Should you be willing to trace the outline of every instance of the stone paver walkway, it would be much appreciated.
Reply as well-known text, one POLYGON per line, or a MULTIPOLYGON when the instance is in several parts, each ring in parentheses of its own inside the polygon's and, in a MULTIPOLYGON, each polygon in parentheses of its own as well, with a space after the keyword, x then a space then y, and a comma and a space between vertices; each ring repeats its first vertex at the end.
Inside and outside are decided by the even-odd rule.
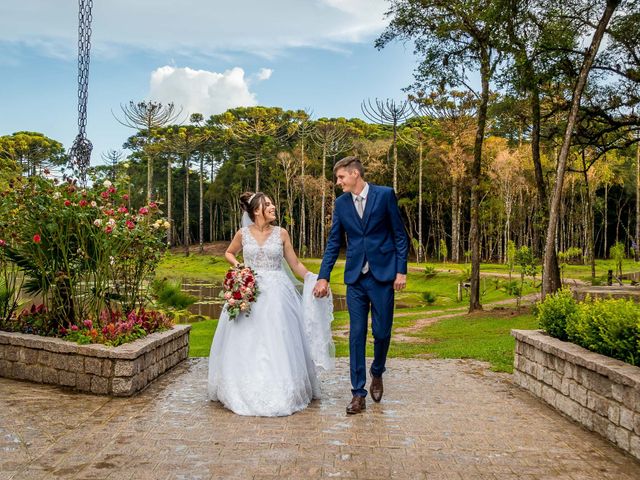
POLYGON ((124 400, 73 393, 58 388, 0 379, 0 479, 206 479, 345 478, 372 479, 639 479, 640 463, 596 435, 585 430, 510 383, 510 376, 489 372, 483 363, 459 360, 390 360, 385 380, 385 396, 379 405, 369 401, 366 413, 348 418, 343 411, 349 399, 347 362, 340 358, 336 371, 323 379, 323 399, 314 402, 307 410, 285 418, 239 417, 205 398, 206 359, 192 359, 175 368, 138 396, 124 400))

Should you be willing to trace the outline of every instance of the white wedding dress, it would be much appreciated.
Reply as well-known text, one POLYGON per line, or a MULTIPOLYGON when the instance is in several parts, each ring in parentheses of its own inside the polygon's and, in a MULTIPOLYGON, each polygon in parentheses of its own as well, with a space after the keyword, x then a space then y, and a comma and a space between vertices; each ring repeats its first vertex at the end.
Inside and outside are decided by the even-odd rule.
MULTIPOLYGON (((263 245, 259 245, 246 226, 241 229, 244 263, 256 271, 259 294, 248 315, 242 313, 230 321, 225 307, 220 317, 213 341, 209 360, 208 393, 211 401, 219 401, 236 414, 254 416, 285 416, 304 409, 312 399, 319 397, 319 383, 312 354, 312 349, 324 351, 325 363, 330 342, 330 319, 326 318, 326 308, 322 311, 325 318, 318 318, 317 310, 310 318, 304 314, 302 297, 283 268, 283 247, 279 227, 275 227, 263 245), (323 330, 324 334, 312 333, 313 328, 323 330)), ((310 287, 305 284, 305 295, 311 296, 310 287)), ((307 308, 307 314, 315 308, 307 308)), ((310 305, 307 298, 305 305, 310 305)))

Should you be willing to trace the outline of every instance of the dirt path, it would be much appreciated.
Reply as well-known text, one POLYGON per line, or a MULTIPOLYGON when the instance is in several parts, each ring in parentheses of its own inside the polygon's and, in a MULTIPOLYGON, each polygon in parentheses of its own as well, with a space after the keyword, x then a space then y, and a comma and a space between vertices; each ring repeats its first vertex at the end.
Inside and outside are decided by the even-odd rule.
MULTIPOLYGON (((416 319, 414 324, 409 326, 395 329, 393 333, 393 341, 407 343, 428 343, 430 340, 412 336, 425 328, 447 318, 452 318, 460 316, 469 309, 465 306, 450 309, 430 311, 428 317, 416 319)), ((484 310, 474 315, 481 315, 500 307, 511 306, 515 307, 517 303, 516 299, 507 299, 484 304, 484 310)), ((521 307, 528 308, 538 300, 539 294, 535 293, 521 297, 521 307)), ((349 333, 348 325, 335 331, 333 336, 348 337, 349 333)), ((418 315, 420 312, 406 312, 397 314, 393 317, 398 318, 418 315)), ((512 315, 511 310, 508 315, 512 315)))

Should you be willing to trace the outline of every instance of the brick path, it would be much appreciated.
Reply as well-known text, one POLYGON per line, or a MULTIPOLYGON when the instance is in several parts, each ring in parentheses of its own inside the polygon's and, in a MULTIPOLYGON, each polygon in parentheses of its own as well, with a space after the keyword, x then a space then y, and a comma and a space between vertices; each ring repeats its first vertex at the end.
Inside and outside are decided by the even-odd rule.
POLYGON ((459 360, 390 360, 385 380, 385 396, 381 404, 369 403, 365 414, 348 418, 343 411, 349 399, 347 362, 340 358, 336 372, 323 379, 323 400, 313 402, 307 410, 286 418, 250 418, 237 416, 205 398, 206 359, 193 359, 177 367, 139 395, 126 400, 72 393, 58 388, 0 379, 0 479, 201 479, 228 478, 251 479, 283 478, 434 479, 640 479, 640 464, 599 437, 576 425, 510 383, 510 376, 491 373, 482 363, 459 360))

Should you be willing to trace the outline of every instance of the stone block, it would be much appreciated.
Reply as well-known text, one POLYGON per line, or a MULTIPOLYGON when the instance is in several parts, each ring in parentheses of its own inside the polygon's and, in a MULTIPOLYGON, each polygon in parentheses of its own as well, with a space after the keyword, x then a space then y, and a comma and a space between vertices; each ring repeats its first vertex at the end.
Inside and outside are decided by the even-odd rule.
POLYGON ((542 399, 546 402, 551 405, 555 405, 555 399, 556 395, 558 395, 555 389, 546 385, 542 385, 542 399))
POLYGON ((84 357, 75 355, 68 355, 67 362, 67 366, 66 370, 77 373, 84 373, 84 357))
POLYGON ((586 408, 580 407, 579 417, 577 421, 590 430, 593 430, 593 418, 595 414, 590 410, 586 408))
POLYGON ((633 419, 634 413, 630 410, 623 406, 620 406, 619 425, 624 428, 632 432, 634 428, 633 419))
POLYGON ((102 362, 102 370, 101 375, 106 377, 110 377, 114 375, 114 361, 109 359, 103 359, 102 362))
POLYGON ((112 381, 112 393, 117 396, 129 396, 135 392, 134 388, 134 384, 133 377, 115 377, 112 381))
POLYGON ((50 367, 54 367, 53 363, 52 362, 52 353, 46 350, 40 350, 38 354, 38 363, 44 366, 50 367))
POLYGON ((593 430, 601 435, 607 439, 615 443, 616 435, 616 429, 614 425, 606 418, 596 414, 593 417, 593 430))
POLYGON ((640 436, 634 435, 632 434, 630 437, 630 446, 629 451, 632 455, 638 459, 640 459, 640 436))
POLYGON ((568 396, 570 395, 570 388, 571 384, 573 381, 563 376, 560 391, 563 395, 568 396))
POLYGON ((572 380, 571 379, 569 386, 569 395, 572 399, 578 403, 583 406, 588 407, 588 391, 584 387, 572 380))
POLYGON ((590 390, 606 398, 612 398, 612 392, 611 381, 606 377, 597 373, 593 372, 589 372, 585 377, 585 387, 590 390))
POLYGON ((136 373, 135 370, 135 366, 134 361, 128 360, 116 360, 114 368, 114 375, 117 377, 128 377, 132 376, 136 373))
POLYGON ((54 368, 41 365, 37 367, 40 368, 42 373, 42 382, 50 384, 59 384, 59 371, 54 368))
POLYGON ((587 407, 598 414, 604 417, 608 418, 608 414, 610 403, 607 399, 591 391, 587 392, 587 407))
POLYGON ((546 384, 552 386, 553 386, 553 377, 555 373, 556 372, 551 369, 547 367, 543 369, 543 376, 542 381, 546 384))
POLYGON ((12 374, 12 378, 23 380, 27 379, 26 376, 26 369, 27 365, 25 363, 19 362, 18 363, 17 361, 13 363, 12 374))
POLYGON ((633 420, 633 424, 634 426, 633 431, 634 431, 636 435, 640 435, 640 414, 636 413, 634 413, 633 420))
POLYGON ((84 372, 89 374, 100 375, 102 374, 102 361, 100 358, 86 357, 84 361, 84 372))
POLYGON ((14 345, 6 345, 8 346, 4 347, 5 353, 5 359, 12 362, 17 362, 18 360, 18 353, 20 349, 20 348, 14 345))
POLYGON ((95 394, 99 394, 104 395, 109 393, 109 379, 107 378, 96 375, 91 375, 91 392, 95 394))
POLYGON ((58 372, 59 380, 59 384, 63 386, 76 387, 77 381, 77 374, 74 372, 69 372, 65 370, 61 370, 58 372))
POLYGON ((76 376, 76 388, 79 390, 89 392, 91 391, 91 375, 83 373, 77 373, 76 376))
POLYGON ((12 378, 12 370, 13 362, 10 361, 5 359, 0 359, 0 377, 11 378, 12 378))
POLYGON ((626 451, 630 451, 630 441, 631 435, 629 431, 621 427, 615 427, 615 443, 621 448, 626 451))
POLYGON ((57 369, 62 370, 69 370, 68 366, 68 362, 69 356, 61 353, 51 353, 50 360, 50 366, 57 369))
POLYGON ((39 350, 34 349, 26 347, 21 347, 18 354, 18 360, 24 363, 29 364, 38 364, 38 358, 39 350))
POLYGON ((554 406, 559 410, 568 416, 577 421, 580 417, 581 411, 582 409, 578 403, 567 397, 560 395, 556 395, 554 406))
POLYGON ((38 383, 42 383, 43 380, 41 367, 36 364, 32 364, 28 363, 30 364, 26 364, 25 371, 25 379, 34 382, 38 383))
POLYGON ((612 423, 617 426, 621 425, 620 424, 620 407, 617 403, 611 402, 610 402, 607 414, 607 416, 612 423))

